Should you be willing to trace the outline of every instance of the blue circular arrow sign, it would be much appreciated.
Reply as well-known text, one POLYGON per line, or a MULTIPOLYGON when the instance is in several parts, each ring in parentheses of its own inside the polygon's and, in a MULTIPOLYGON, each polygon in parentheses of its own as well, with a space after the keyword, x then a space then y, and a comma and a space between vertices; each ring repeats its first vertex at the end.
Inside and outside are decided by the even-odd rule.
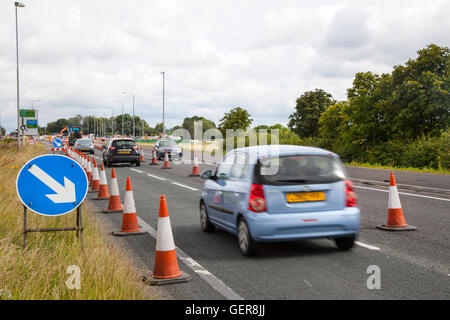
POLYGON ((59 139, 55 139, 52 143, 54 147, 58 148, 62 147, 62 141, 59 139))
POLYGON ((33 158, 24 165, 19 172, 16 182, 16 189, 21 201, 28 209, 42 215, 51 216, 56 216, 65 214, 70 212, 77 208, 85 199, 88 189, 88 178, 83 168, 75 161, 63 155, 44 155, 33 158))

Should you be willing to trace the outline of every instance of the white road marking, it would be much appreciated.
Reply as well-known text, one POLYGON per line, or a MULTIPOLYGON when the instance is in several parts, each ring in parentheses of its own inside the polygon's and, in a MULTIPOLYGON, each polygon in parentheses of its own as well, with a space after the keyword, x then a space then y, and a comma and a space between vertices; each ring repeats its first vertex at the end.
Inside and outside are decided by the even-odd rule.
MULTIPOLYGON (((448 189, 438 188, 422 186, 405 184, 397 184, 398 187, 406 186, 407 187, 414 187, 426 189, 430 189, 431 191, 429 192, 432 192, 432 190, 436 190, 450 192, 450 190, 448 189)), ((387 185, 388 187, 389 183, 390 182, 379 181, 375 180, 363 179, 354 178, 350 178, 351 180, 355 180, 364 182, 365 181, 372 182, 383 183, 387 185)))
MULTIPOLYGON (((412 194, 410 193, 398 192, 399 194, 412 196, 426 198, 437 200, 448 201, 450 201, 450 199, 434 197, 422 195, 412 194)), ((389 190, 386 190, 373 188, 358 186, 353 186, 356 188, 366 189, 371 190, 383 192, 389 192, 389 190)))
POLYGON ((186 185, 175 182, 172 182, 172 184, 177 185, 181 187, 183 187, 194 191, 198 191, 198 189, 187 186, 186 185))
MULTIPOLYGON (((218 278, 211 273, 192 258, 185 253, 182 249, 176 247, 177 255, 182 262, 188 267, 195 272, 213 288, 228 300, 244 300, 244 298, 239 295, 226 285, 218 278)), ((137 217, 139 225, 151 236, 156 239, 157 235, 157 231, 139 217, 137 217)))
POLYGON ((161 180, 165 180, 167 179, 157 176, 147 173, 147 176, 161 180))
POLYGON ((372 250, 374 250, 379 251, 380 249, 381 248, 370 245, 357 241, 355 241, 355 244, 362 247, 372 250))
POLYGON ((142 174, 143 172, 139 170, 131 168, 129 169, 131 170, 142 174))

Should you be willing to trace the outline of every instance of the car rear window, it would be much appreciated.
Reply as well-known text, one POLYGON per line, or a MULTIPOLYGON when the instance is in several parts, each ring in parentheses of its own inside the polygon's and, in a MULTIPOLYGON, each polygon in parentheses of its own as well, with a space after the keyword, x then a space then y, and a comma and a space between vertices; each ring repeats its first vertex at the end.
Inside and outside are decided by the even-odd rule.
POLYGON ((176 143, 173 141, 161 141, 159 145, 161 146, 159 147, 171 147, 176 146, 176 143))
POLYGON ((84 145, 89 145, 91 142, 91 140, 85 139, 80 139, 76 141, 77 144, 84 145))
POLYGON ((331 156, 321 155, 290 155, 265 159, 259 161, 255 167, 255 179, 257 184, 278 185, 303 184, 315 184, 336 182, 347 179, 347 172, 339 159, 331 156))
POLYGON ((118 148, 131 148, 135 146, 135 142, 131 140, 116 140, 112 142, 112 146, 118 148))

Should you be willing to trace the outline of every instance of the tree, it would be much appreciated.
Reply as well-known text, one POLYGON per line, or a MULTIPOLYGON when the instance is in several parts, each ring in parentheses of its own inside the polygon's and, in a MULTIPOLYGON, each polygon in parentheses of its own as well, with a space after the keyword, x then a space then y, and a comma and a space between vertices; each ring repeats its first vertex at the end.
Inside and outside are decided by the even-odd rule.
POLYGON ((212 128, 216 128, 216 126, 214 122, 203 117, 199 116, 194 116, 192 117, 188 117, 184 118, 182 126, 184 129, 188 130, 190 134, 192 139, 194 138, 194 123, 197 121, 202 121, 202 130, 203 130, 202 134, 207 130, 212 128))
POLYGON ((5 128, 2 126, 0 126, 0 136, 4 136, 6 132, 5 128))
POLYGON ((397 134, 403 138, 416 138, 422 136, 440 136, 442 132, 448 129, 450 125, 450 52, 449 48, 430 44, 426 48, 419 50, 417 59, 408 61, 405 66, 395 66, 392 75, 392 93, 391 102, 393 109, 397 116, 396 127, 397 134))
POLYGON ((306 92, 296 100, 296 111, 289 116, 289 120, 288 127, 301 137, 308 137, 317 136, 319 127, 318 123, 320 116, 328 107, 337 102, 332 99, 332 95, 321 89, 314 89, 316 90, 306 92))
POLYGON ((225 136, 227 129, 231 129, 236 130, 240 129, 246 131, 254 120, 250 118, 250 115, 247 110, 243 109, 239 107, 237 107, 224 114, 224 117, 220 121, 219 128, 225 136))

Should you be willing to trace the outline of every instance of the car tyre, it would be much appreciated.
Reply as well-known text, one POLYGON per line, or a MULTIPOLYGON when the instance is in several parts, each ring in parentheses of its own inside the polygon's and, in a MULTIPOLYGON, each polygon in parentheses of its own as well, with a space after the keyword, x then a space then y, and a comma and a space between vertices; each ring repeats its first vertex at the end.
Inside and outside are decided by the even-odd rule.
POLYGON ((215 227, 210 221, 207 212, 206 205, 203 203, 201 203, 200 208, 200 220, 202 231, 208 233, 214 232, 216 228, 215 227))
POLYGON ((108 160, 110 159, 106 160, 106 163, 107 167, 112 167, 112 164, 110 160, 108 160))
POLYGON ((136 164, 137 167, 141 166, 140 165, 140 161, 137 161, 136 164))
POLYGON ((338 249, 343 251, 346 250, 350 250, 354 245, 356 238, 356 236, 351 236, 349 237, 335 238, 334 240, 336 245, 338 249))
POLYGON ((252 238, 250 234, 248 226, 244 218, 239 219, 238 228, 238 242, 240 250, 243 255, 248 257, 251 256, 255 255, 257 253, 258 245, 252 238))

